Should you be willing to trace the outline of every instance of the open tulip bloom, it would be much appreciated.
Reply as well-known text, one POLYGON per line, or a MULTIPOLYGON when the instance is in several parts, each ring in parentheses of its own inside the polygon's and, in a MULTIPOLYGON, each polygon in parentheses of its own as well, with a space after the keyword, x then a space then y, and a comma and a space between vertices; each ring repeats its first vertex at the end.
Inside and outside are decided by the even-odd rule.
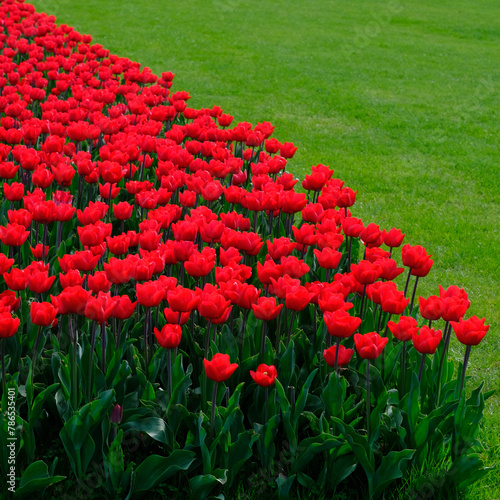
POLYGON ((196 110, 188 105, 190 93, 173 89, 173 73, 158 74, 105 48, 21 0, 0 2, 0 188, 5 204, 0 223, 0 328, 3 395, 18 386, 15 403, 16 471, 21 494, 36 494, 70 475, 84 484, 91 464, 105 462, 100 496, 141 496, 175 474, 186 476, 193 498, 232 493, 240 467, 242 476, 256 470, 274 474, 273 464, 281 455, 290 460, 275 482, 281 493, 316 483, 322 476, 326 495, 334 492, 340 477, 367 482, 367 495, 376 497, 387 485, 436 460, 466 472, 446 475, 452 482, 465 475, 472 481, 480 476, 466 450, 458 463, 448 443, 465 441, 471 451, 476 438, 467 420, 480 414, 462 394, 470 351, 486 336, 489 326, 475 316, 464 319, 471 305, 466 291, 453 285, 415 303, 417 283, 433 271, 433 262, 423 246, 406 243, 403 231, 359 219, 356 201, 364 194, 345 184, 328 165, 315 165, 300 183, 292 174, 297 146, 274 138, 272 123, 237 123, 218 106, 196 110), (453 395, 453 366, 447 355, 451 341, 466 345, 462 374, 453 395), (122 444, 125 432, 138 432, 143 440, 139 457, 122 444), (48 442, 70 459, 47 465, 42 456, 48 442), (403 270, 392 250, 401 246, 402 263, 408 270, 404 292, 393 282, 403 270), (457 399, 463 409, 464 426, 446 427, 457 399), (223 382, 227 391, 225 408, 217 389, 223 382), (207 387, 214 384, 209 418, 207 387), (284 453, 275 447, 278 438, 290 448, 284 453), (408 292, 411 276, 416 276, 412 295, 408 292), (372 413, 371 393, 378 397, 372 413))

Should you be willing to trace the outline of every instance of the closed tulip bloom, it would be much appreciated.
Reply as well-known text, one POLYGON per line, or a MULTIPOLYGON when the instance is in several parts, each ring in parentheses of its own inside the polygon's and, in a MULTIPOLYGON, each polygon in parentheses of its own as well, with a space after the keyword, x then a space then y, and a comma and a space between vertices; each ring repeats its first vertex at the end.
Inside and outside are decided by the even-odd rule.
POLYGON ((20 324, 20 318, 13 318, 10 312, 5 311, 0 314, 0 338, 8 338, 13 336, 17 331, 20 324))
POLYGON ((199 300, 199 297, 190 289, 179 286, 172 290, 167 291, 167 299, 170 309, 177 312, 189 312, 196 308, 199 300))
POLYGON ((155 307, 160 304, 164 297, 164 290, 162 286, 158 282, 154 281, 150 281, 142 284, 138 283, 136 285, 136 289, 137 299, 138 303, 146 307, 155 307))
POLYGON ((115 304, 112 311, 111 317, 123 320, 127 319, 131 317, 135 311, 137 303, 138 301, 132 302, 128 295, 123 295, 121 296, 116 296, 112 297, 112 300, 115 304))
POLYGON ((47 326, 51 325, 54 321, 55 317, 57 313, 57 309, 50 303, 46 302, 31 302, 30 307, 30 314, 31 322, 36 325, 43 326, 47 326))
POLYGON ((107 279, 105 271, 96 271, 93 275, 89 274, 88 279, 88 286, 91 291, 95 293, 102 292, 107 292, 112 288, 112 283, 107 279))
POLYGON ((255 317, 264 321, 270 321, 276 318, 281 310, 284 304, 277 304, 275 297, 259 297, 257 304, 252 304, 252 307, 255 317))
POLYGON ((319 307, 322 312, 333 312, 340 309, 347 310, 353 307, 353 303, 346 303, 344 295, 341 293, 332 292, 330 289, 325 289, 320 292, 318 299, 318 303, 319 307))
POLYGON ((0 293, 0 309, 4 308, 9 307, 11 312, 15 311, 19 308, 21 301, 21 297, 17 297, 16 292, 9 290, 0 293))
POLYGON ((63 289, 72 286, 81 286, 83 283, 87 275, 85 274, 82 276, 79 270, 74 269, 70 269, 64 274, 59 272, 59 280, 63 289))
POLYGON ((117 303, 113 301, 109 292, 105 293, 99 292, 97 297, 89 296, 86 304, 84 313, 87 318, 95 321, 100 324, 105 323, 113 313, 117 303))
POLYGON ((359 237, 361 233, 365 228, 361 219, 352 217, 347 217, 342 220, 341 224, 344 234, 348 237, 359 237))
POLYGON ((452 321, 450 322, 458 339, 463 345, 472 346, 478 345, 489 329, 490 325, 485 325, 485 318, 480 319, 476 316, 474 316, 464 321, 461 317, 458 322, 452 321))
POLYGON ((407 341, 411 340, 414 334, 417 334, 418 330, 418 323, 413 317, 401 316, 398 322, 389 321, 387 324, 389 329, 396 339, 403 341, 407 341))
POLYGON ((21 246, 25 242, 29 235, 29 233, 24 226, 16 223, 8 224, 4 227, 0 225, 0 239, 5 245, 10 246, 21 246))
POLYGON ((404 266, 412 268, 412 269, 420 267, 426 263, 430 256, 431 255, 427 255, 425 248, 423 246, 419 245, 412 246, 407 244, 402 247, 402 261, 404 266))
POLYGON ((375 332, 371 332, 364 335, 358 334, 354 334, 354 339, 356 348, 360 357, 364 359, 375 359, 379 357, 383 350, 389 339, 386 337, 382 337, 375 332))
POLYGON ((91 292, 85 290, 80 286, 70 286, 72 287, 67 287, 57 296, 51 296, 52 303, 58 310, 59 314, 70 314, 75 313, 80 315, 84 314, 86 304, 91 292))
POLYGON ((268 387, 274 385, 277 374, 276 366, 272 365, 260 364, 255 371, 250 370, 250 374, 252 378, 259 386, 264 387, 268 387))
POLYGON ((381 306, 384 312, 390 313, 392 315, 397 315, 401 314, 409 303, 410 299, 405 299, 403 292, 387 287, 382 287, 380 290, 380 294, 381 306))
POLYGON ((165 320, 170 324, 180 324, 181 326, 187 323, 189 319, 190 315, 190 311, 184 313, 180 312, 180 323, 179 320, 179 312, 173 310, 167 307, 162 311, 164 312, 165 320))
POLYGON ((103 264, 107 279, 115 284, 124 284, 130 280, 134 272, 135 267, 135 263, 134 263, 127 259, 123 260, 112 257, 110 258, 108 263, 103 264))
POLYGON ((317 249, 313 250, 316 257, 318 261, 319 266, 325 269, 336 269, 339 265, 342 254, 341 252, 332 249, 327 247, 321 251, 317 249))
POLYGON ((221 317, 230 305, 230 301, 226 300, 220 292, 217 291, 212 293, 202 292, 199 298, 199 302, 197 308, 200 315, 206 319, 216 319, 221 317))
POLYGON ((389 281, 391 281, 404 272, 404 268, 402 266, 401 268, 397 267, 397 262, 391 258, 386 259, 378 260, 375 262, 380 266, 382 270, 380 278, 389 281))
MULTIPOLYGON (((354 349, 346 348, 343 345, 339 344, 339 349, 338 358, 337 362, 338 366, 343 366, 347 365, 350 361, 354 353, 354 349)), ((330 367, 334 367, 335 363, 336 352, 337 346, 335 345, 323 351, 323 355, 325 360, 330 367)))
POLYGON ((426 325, 423 325, 418 332, 413 332, 412 337, 414 348, 419 352, 423 354, 434 354, 442 338, 442 334, 441 330, 435 330, 434 328, 430 328, 426 325))
POLYGON ((362 322, 361 318, 350 316, 344 309, 339 309, 333 312, 325 312, 323 316, 329 334, 336 337, 345 338, 351 336, 356 330, 362 322))
POLYGON ((388 246, 392 248, 400 246, 405 236, 399 229, 393 228, 384 234, 384 243, 388 246))
POLYGON ((285 302, 287 309, 295 311, 300 311, 304 309, 310 302, 313 298, 314 294, 308 292, 306 288, 300 285, 298 286, 292 286, 286 291, 285 302))
POLYGON ((159 331, 155 326, 154 333, 158 342, 162 348, 167 349, 173 349, 177 348, 180 343, 182 334, 181 330, 181 326, 177 324, 167 324, 159 331))
POLYGON ((380 266, 376 263, 371 263, 366 260, 362 260, 357 264, 351 264, 351 272, 354 277, 359 283, 363 284, 371 284, 375 282, 380 276, 382 271, 380 266))
POLYGON ((11 184, 4 183, 3 186, 5 198, 10 201, 19 201, 23 198, 24 192, 24 184, 18 182, 14 182, 11 184))
POLYGON ((47 292, 51 287, 56 277, 54 276, 49 277, 48 272, 34 271, 28 275, 27 280, 28 287, 31 291, 35 293, 40 294, 47 292))
POLYGON ((13 268, 9 273, 4 273, 3 277, 8 288, 12 290, 17 291, 23 290, 27 287, 28 281, 27 282, 28 273, 23 270, 17 268, 13 268))
POLYGON ((443 310, 443 306, 441 298, 434 295, 430 296, 426 299, 422 297, 419 297, 419 303, 420 313, 422 317, 428 320, 433 321, 440 319, 442 316, 443 310))
POLYGON ((411 269, 411 274, 412 276, 423 277, 427 276, 431 269, 433 264, 433 260, 429 258, 420 266, 421 267, 411 269))
POLYGON ((380 230, 379 226, 374 223, 370 223, 364 228, 360 234, 360 238, 363 243, 367 246, 380 246, 383 241, 383 234, 384 234, 382 230, 380 230))
POLYGON ((133 211, 133 205, 132 205, 127 202, 123 201, 113 205, 113 213, 116 219, 124 221, 130 219, 131 216, 133 211))
POLYGON ((15 260, 16 259, 10 259, 2 253, 0 253, 0 274, 4 275, 3 274, 8 271, 10 267, 14 264, 15 260))
POLYGON ((209 379, 216 382, 223 382, 227 380, 234 372, 238 368, 238 364, 235 363, 231 364, 230 359, 228 354, 217 353, 213 357, 211 361, 204 359, 204 363, 205 369, 206 374, 209 379))

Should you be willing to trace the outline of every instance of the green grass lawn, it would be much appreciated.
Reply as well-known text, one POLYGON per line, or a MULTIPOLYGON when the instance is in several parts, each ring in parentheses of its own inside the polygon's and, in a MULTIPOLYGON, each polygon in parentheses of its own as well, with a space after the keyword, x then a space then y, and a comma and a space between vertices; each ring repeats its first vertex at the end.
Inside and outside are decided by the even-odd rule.
MULTIPOLYGON (((407 234, 405 242, 424 245, 435 261, 431 274, 422 281, 420 292, 424 295, 437 293, 438 284, 465 287, 472 302, 470 313, 486 318, 492 326, 482 345, 472 351, 470 370, 476 384, 485 378, 488 389, 500 387, 499 271, 499 240, 500 38, 500 3, 496 0, 427 0, 408 2, 397 0, 266 0, 191 0, 176 2, 169 0, 35 0, 33 5, 84 32, 113 52, 137 61, 159 73, 168 70, 175 72, 174 89, 190 91, 192 107, 219 105, 239 121, 272 121, 277 139, 294 142, 299 148, 288 168, 300 178, 319 162, 332 166, 345 183, 359 191, 354 213, 367 222, 376 222, 386 228, 399 227, 407 234)), ((485 429, 487 462, 490 466, 500 456, 500 400, 497 396, 489 402, 485 429)), ((469 493, 471 498, 500 498, 500 474, 492 474, 469 493)), ((460 360, 464 349, 455 342, 452 354, 460 360)))

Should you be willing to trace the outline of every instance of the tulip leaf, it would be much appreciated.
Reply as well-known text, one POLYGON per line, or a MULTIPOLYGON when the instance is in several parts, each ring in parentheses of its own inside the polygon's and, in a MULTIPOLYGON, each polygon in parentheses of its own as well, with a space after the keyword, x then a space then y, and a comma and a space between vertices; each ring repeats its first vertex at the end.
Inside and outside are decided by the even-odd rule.
POLYGON ((292 469, 293 474, 303 471, 313 458, 319 453, 330 450, 343 444, 343 442, 329 434, 324 433, 311 438, 307 438, 301 441, 299 445, 300 452, 293 462, 292 469))
POLYGON ((306 404, 310 386, 311 386, 312 382, 318 371, 318 369, 316 369, 311 372, 307 378, 305 383, 304 383, 296 401, 295 407, 293 411, 293 415, 291 419, 291 422, 294 428, 297 424, 300 416, 306 404))
POLYGON ((375 472, 373 478, 373 498, 377 498, 382 494, 393 481, 402 477, 406 466, 406 462, 412 458, 415 450, 410 449, 406 449, 401 451, 392 451, 383 457, 380 465, 375 472))
POLYGON ((327 384, 323 389, 320 397, 323 403, 324 410, 329 417, 337 417, 343 420, 344 414, 344 403, 347 387, 346 379, 334 372, 329 375, 329 379, 327 384))
POLYGON ((191 493, 191 497, 202 500, 208 497, 215 486, 227 484, 227 470, 223 469, 216 469, 210 474, 199 475, 190 479, 191 493))
POLYGON ((146 433, 152 438, 157 441, 164 444, 169 444, 167 437, 166 424, 164 420, 158 417, 150 417, 137 420, 129 420, 120 426, 124 431, 133 430, 146 433))
POLYGON ((229 446, 229 453, 228 462, 231 466, 228 470, 229 478, 229 487, 232 484, 237 474, 243 465, 252 455, 252 449, 253 445, 259 438, 258 434, 253 431, 255 430, 248 430, 239 434, 237 440, 229 446))
POLYGON ((169 456, 165 457, 157 455, 152 455, 146 458, 135 470, 133 474, 133 484, 132 489, 133 498, 137 498, 160 483, 165 481, 179 471, 187 471, 196 458, 196 454, 190 450, 178 450, 173 451, 169 456))
POLYGON ((65 479, 65 476, 50 476, 47 465, 43 461, 39 460, 29 465, 24 471, 20 479, 19 484, 15 492, 14 497, 19 498, 31 496, 35 492, 43 490, 48 487, 65 479))

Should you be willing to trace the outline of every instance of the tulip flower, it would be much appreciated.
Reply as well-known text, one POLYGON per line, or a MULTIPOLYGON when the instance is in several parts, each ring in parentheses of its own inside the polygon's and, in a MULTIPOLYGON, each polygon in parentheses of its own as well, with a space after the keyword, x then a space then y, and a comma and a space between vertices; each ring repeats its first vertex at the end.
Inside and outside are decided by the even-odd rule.
POLYGON ((215 416, 215 408, 216 404, 218 383, 226 381, 234 372, 238 368, 238 364, 234 363, 232 365, 228 354, 216 353, 213 357, 211 361, 204 359, 204 365, 207 378, 215 382, 214 385, 212 400, 211 425, 211 438, 213 435, 213 428, 215 416))
MULTIPOLYGON (((416 350, 422 354, 418 378, 421 379, 426 354, 434 354, 442 338, 442 334, 441 330, 436 330, 425 325, 420 328, 418 332, 413 331, 412 336, 413 344, 416 350)), ((441 377, 441 367, 440 365, 439 376, 439 381, 441 377)))
POLYGON ((323 351, 323 355, 325 360, 330 367, 334 367, 335 372, 338 366, 346 366, 350 361, 355 350, 346 348, 340 344, 339 345, 335 345, 323 351))
POLYGON ((5 359, 5 344, 6 338, 12 337, 18 329, 20 324, 20 318, 13 318, 10 312, 5 311, 0 313, 0 338, 2 341, 1 355, 2 369, 2 378, 3 394, 6 394, 6 382, 5 359))
POLYGON ((466 346, 459 394, 460 399, 463 390, 466 370, 472 346, 478 345, 484 337, 489 329, 489 325, 485 325, 485 318, 480 319, 476 316, 473 316, 466 320, 460 318, 459 322, 451 321, 451 324, 459 341, 466 346))

